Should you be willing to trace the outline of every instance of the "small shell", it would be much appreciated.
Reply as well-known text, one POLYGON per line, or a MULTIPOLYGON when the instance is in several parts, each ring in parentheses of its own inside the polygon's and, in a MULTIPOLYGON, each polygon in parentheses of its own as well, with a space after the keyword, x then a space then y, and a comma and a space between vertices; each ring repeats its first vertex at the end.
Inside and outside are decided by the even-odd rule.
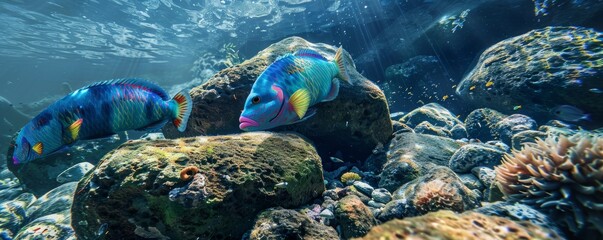
POLYGON ((183 181, 187 181, 193 178, 194 175, 199 172, 199 171, 198 167, 194 166, 190 166, 186 167, 180 171, 180 179, 183 181))

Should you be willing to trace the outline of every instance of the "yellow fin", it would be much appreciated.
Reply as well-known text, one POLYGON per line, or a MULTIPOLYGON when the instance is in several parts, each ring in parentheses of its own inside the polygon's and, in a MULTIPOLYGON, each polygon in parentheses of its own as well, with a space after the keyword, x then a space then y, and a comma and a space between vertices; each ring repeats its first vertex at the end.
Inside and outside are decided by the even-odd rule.
POLYGON ((76 140, 79 134, 80 128, 82 124, 83 120, 82 117, 71 124, 68 128, 71 134, 72 139, 75 140, 76 140))
POLYGON ((289 102, 300 119, 302 119, 306 113, 309 107, 310 101, 310 96, 309 91, 303 88, 298 90, 290 96, 289 102))
POLYGON ((39 155, 41 155, 43 151, 43 143, 41 142, 39 142, 35 144, 32 148, 32 150, 33 150, 39 155))

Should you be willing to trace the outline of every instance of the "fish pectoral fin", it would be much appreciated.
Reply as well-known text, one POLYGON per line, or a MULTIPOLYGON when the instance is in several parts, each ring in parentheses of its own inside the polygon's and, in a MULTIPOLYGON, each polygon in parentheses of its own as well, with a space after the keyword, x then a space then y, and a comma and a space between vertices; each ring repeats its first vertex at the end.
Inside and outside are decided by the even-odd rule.
POLYGON ((68 128, 71 138, 74 141, 78 138, 82 123, 83 123, 83 119, 81 118, 79 118, 71 124, 68 128))
POLYGON ((292 123, 297 123, 302 122, 310 118, 315 115, 317 111, 316 110, 315 108, 309 108, 305 116, 301 119, 294 122, 292 123))
POLYGON ((39 142, 35 144, 32 148, 32 150, 36 152, 39 156, 40 155, 43 153, 43 143, 41 142, 39 142))
POLYGON ((336 79, 332 79, 331 84, 330 90, 327 95, 325 99, 322 102, 332 101, 333 100, 338 96, 340 85, 340 81, 336 79))
POLYGON ((154 131, 159 130, 169 121, 167 120, 161 120, 150 124, 146 126, 135 130, 140 131, 154 131))
POLYGON ((300 119, 303 119, 309 107, 310 101, 310 95, 307 89, 302 88, 293 93, 289 99, 289 102, 297 115, 300 119))

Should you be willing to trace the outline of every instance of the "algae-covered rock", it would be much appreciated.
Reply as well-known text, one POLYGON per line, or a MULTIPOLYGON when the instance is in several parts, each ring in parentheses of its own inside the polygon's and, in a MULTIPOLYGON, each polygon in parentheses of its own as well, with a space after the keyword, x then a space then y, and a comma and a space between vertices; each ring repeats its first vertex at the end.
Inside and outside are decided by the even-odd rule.
POLYGON ((519 114, 513 114, 502 119, 495 124, 494 132, 495 131, 497 137, 503 142, 508 145, 511 145, 512 136, 523 131, 536 130, 538 126, 536 122, 531 118, 525 115, 519 114))
MULTIPOLYGON (((23 239, 42 239, 65 240, 75 240, 77 239, 71 226, 71 214, 70 210, 64 210, 64 211, 48 215, 35 219, 20 229, 14 239, 16 240, 23 239)), ((99 238, 103 236, 95 236, 99 238)))
POLYGON ((503 118, 507 116, 495 110, 487 108, 480 108, 471 112, 466 118, 464 123, 468 134, 470 138, 474 138, 479 139, 482 141, 486 141, 493 140, 497 138, 495 131, 494 131, 496 123, 503 119, 503 118))
POLYGON ((149 141, 143 140, 129 141, 105 156, 94 170, 87 174, 79 183, 73 206, 73 223, 78 237, 85 239, 94 237, 98 228, 105 223, 107 227, 106 239, 118 239, 124 236, 135 238, 154 236, 175 239, 240 239, 244 232, 250 229, 257 214, 266 208, 279 206, 286 207, 296 207, 320 195, 324 190, 320 158, 312 145, 298 135, 261 132, 233 135, 149 141))
POLYGON ((332 239, 338 239, 338 235, 334 228, 322 224, 297 211, 293 210, 278 208, 271 208, 259 214, 251 231, 249 238, 253 240, 258 239, 302 239, 309 240, 332 239))
POLYGON ((463 98, 477 105, 489 107, 504 112, 511 112, 515 106, 523 106, 522 111, 531 116, 538 113, 545 114, 552 116, 551 109, 561 105, 571 105, 591 114, 593 120, 590 124, 601 125, 603 114, 603 99, 600 94, 589 89, 603 89, 603 34, 593 29, 569 26, 570 27, 549 27, 533 30, 525 34, 504 40, 492 46, 483 52, 476 66, 458 85, 456 92, 463 98))
POLYGON ((379 184, 379 187, 392 191, 398 188, 403 184, 413 180, 422 175, 435 166, 448 166, 449 160, 455 151, 460 148, 460 144, 449 138, 441 137, 410 132, 404 132, 395 135, 390 144, 387 154, 387 162, 385 163, 379 184))
POLYGON ((379 216, 380 220, 384 221, 396 218, 401 218, 414 216, 445 209, 461 212, 475 208, 480 206, 477 196, 468 188, 467 188, 455 173, 446 167, 436 167, 423 176, 405 184, 395 191, 393 196, 394 200, 403 200, 401 201, 393 201, 388 203, 383 211, 379 216))
POLYGON ((348 195, 340 200, 335 208, 335 215, 342 228, 342 236, 347 239, 350 238, 364 236, 373 226, 377 225, 377 221, 374 217, 370 209, 356 196, 352 195, 348 195))
POLYGON ((455 153, 451 156, 449 164, 450 169, 458 173, 468 173, 472 168, 480 166, 493 167, 500 164, 504 152, 485 144, 467 144, 458 149, 455 153))
POLYGON ((442 210, 421 216, 402 219, 396 219, 375 227, 371 229, 367 235, 358 239, 404 239, 408 238, 429 239, 465 239, 472 240, 495 239, 564 239, 551 230, 526 221, 515 221, 505 218, 493 216, 489 216, 479 213, 473 212, 469 212, 458 214, 448 210, 442 210))
MULTIPOLYGON (((333 156, 338 151, 343 154, 344 159, 365 159, 378 143, 385 144, 392 133, 392 129, 387 102, 383 93, 377 86, 356 71, 349 53, 344 53, 345 65, 352 84, 342 82, 337 98, 332 101, 316 104, 317 114, 306 121, 274 129, 276 131, 289 130, 298 132, 311 139, 316 145, 322 156, 333 156)), ((245 101, 255 80, 277 57, 303 48, 317 51, 328 59, 332 59, 337 48, 330 45, 319 43, 312 43, 298 37, 290 37, 271 45, 252 58, 230 68, 222 70, 202 85, 194 88, 190 92, 194 103, 192 113, 185 133, 180 133, 169 123, 163 130, 165 137, 170 138, 186 136, 229 134, 241 132, 238 120, 245 101)))
POLYGON ((441 127, 450 130, 454 126, 458 124, 462 124, 462 122, 455 117, 451 112, 442 106, 436 103, 429 103, 410 112, 403 116, 399 121, 411 127, 415 127, 419 124, 425 121, 429 122, 431 125, 441 127))

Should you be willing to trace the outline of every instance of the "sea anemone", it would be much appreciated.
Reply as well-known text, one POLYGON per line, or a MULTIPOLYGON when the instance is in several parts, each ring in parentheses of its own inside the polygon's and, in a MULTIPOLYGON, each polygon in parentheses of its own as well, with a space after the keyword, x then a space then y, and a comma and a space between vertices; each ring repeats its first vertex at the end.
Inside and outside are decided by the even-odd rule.
POLYGON ((505 155, 501 165, 496 167, 496 178, 498 187, 505 195, 507 200, 531 205, 552 215, 571 231, 576 234, 584 234, 583 229, 596 234, 592 229, 596 229, 599 235, 603 235, 603 137, 584 133, 579 133, 568 138, 559 135, 558 139, 550 137, 545 140, 538 139, 535 143, 526 143, 521 151, 514 150, 511 155, 505 155))
POLYGON ((187 166, 180 171, 180 177, 181 181, 187 181, 193 178, 194 175, 199 172, 199 171, 198 167, 194 166, 187 166))
POLYGON ((340 177, 342 183, 348 183, 348 181, 357 181, 361 180, 361 178, 359 174, 352 172, 347 172, 343 174, 342 173, 341 179, 340 177))

